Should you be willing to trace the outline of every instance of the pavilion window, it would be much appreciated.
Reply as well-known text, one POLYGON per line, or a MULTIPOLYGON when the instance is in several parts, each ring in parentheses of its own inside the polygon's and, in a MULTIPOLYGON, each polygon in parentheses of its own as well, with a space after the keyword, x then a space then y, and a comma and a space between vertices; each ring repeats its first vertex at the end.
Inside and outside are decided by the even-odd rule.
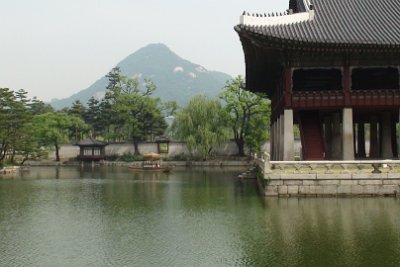
POLYGON ((293 91, 321 91, 342 90, 343 87, 342 82, 342 73, 340 69, 298 69, 294 70, 292 78, 293 82, 293 91))
POLYGON ((84 156, 91 156, 92 154, 92 148, 90 147, 86 148, 84 148, 84 156))
POLYGON ((101 155, 101 151, 100 148, 96 147, 93 149, 93 155, 96 156, 100 156, 101 155))
POLYGON ((388 67, 384 68, 382 67, 376 68, 357 68, 353 69, 352 74, 352 90, 364 90, 385 89, 399 89, 399 72, 397 68, 392 67, 388 67))

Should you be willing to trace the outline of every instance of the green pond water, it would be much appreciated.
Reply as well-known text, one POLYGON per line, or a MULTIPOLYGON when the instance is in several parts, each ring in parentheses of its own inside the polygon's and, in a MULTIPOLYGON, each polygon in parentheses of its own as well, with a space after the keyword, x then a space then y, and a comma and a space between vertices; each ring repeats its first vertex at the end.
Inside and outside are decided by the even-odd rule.
POLYGON ((400 199, 392 198, 316 198, 264 199, 258 195, 254 181, 239 182, 235 177, 241 169, 179 169, 168 175, 161 173, 133 173, 124 168, 91 168, 81 169, 77 167, 51 168, 38 167, 23 175, 7 176, 0 177, 0 266, 400 266, 400 199))

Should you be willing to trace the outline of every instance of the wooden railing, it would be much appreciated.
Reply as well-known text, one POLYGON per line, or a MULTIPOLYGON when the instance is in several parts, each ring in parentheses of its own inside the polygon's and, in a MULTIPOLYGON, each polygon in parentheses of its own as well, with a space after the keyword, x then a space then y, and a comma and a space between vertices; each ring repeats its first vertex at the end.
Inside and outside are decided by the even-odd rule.
POLYGON ((341 90, 333 90, 331 91, 301 91, 293 92, 292 97, 292 106, 295 108, 303 108, 319 106, 329 107, 344 106, 344 92, 341 90))
MULTIPOLYGON (((292 93, 292 108, 299 108, 324 107, 326 108, 333 107, 340 107, 345 105, 345 94, 343 90, 331 90, 329 91, 296 91, 292 93)), ((350 91, 350 101, 352 106, 387 106, 400 105, 400 90, 396 89, 378 89, 376 90, 358 90, 350 91)))
POLYGON ((379 106, 396 105, 400 105, 400 90, 392 90, 389 89, 385 90, 359 90, 351 91, 351 103, 356 106, 379 106))

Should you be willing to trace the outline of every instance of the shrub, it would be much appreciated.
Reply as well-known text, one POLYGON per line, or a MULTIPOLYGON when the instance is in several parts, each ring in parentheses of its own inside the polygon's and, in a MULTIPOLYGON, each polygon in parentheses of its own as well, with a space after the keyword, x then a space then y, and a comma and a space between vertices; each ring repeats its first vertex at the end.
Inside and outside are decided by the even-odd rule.
POLYGON ((107 156, 107 160, 110 161, 117 161, 119 159, 119 155, 115 154, 114 154, 107 156))
POLYGON ((130 153, 125 153, 121 156, 121 160, 127 162, 139 161, 143 161, 143 156, 141 155, 137 155, 130 153))
POLYGON ((189 156, 186 155, 182 153, 180 154, 174 155, 172 158, 173 161, 186 161, 190 160, 189 156))
POLYGON ((165 161, 171 161, 172 159, 168 157, 163 157, 162 160, 165 161))

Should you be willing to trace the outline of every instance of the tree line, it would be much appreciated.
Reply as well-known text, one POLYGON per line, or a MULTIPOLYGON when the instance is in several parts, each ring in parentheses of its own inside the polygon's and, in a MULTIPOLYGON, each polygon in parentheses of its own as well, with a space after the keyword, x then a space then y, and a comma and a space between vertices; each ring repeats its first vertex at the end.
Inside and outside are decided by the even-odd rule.
POLYGON ((7 88, 0 88, 0 166, 6 164, 23 164, 26 160, 43 158, 51 150, 55 150, 56 160, 60 160, 59 151, 61 143, 75 143, 88 136, 109 142, 132 142, 135 147, 135 153, 140 154, 138 143, 144 141, 154 141, 156 137, 163 135, 175 140, 185 141, 192 156, 205 160, 212 156, 217 146, 231 139, 237 144, 239 157, 245 155, 245 147, 251 152, 257 152, 268 137, 268 131, 270 107, 269 101, 263 96, 253 94, 240 88, 242 78, 238 77, 227 82, 223 92, 215 99, 211 99, 204 96, 194 96, 186 106, 180 108, 175 102, 164 102, 153 96, 156 86, 151 80, 145 79, 142 83, 137 79, 124 76, 117 66, 111 70, 106 76, 108 80, 104 97, 100 99, 90 98, 86 105, 77 100, 70 107, 57 111, 47 104, 35 98, 31 99, 27 98, 27 92, 23 90, 13 91, 7 88), (165 121, 168 116, 175 116, 171 128, 165 121))
POLYGON ((197 154, 201 159, 206 160, 212 156, 216 147, 232 139, 236 144, 238 151, 238 156, 246 156, 245 149, 247 147, 249 153, 259 152, 262 146, 269 137, 269 132, 270 102, 265 95, 257 95, 241 88, 243 82, 242 78, 239 76, 227 82, 223 90, 217 99, 210 99, 204 96, 196 96, 191 99, 188 104, 177 113, 173 122, 171 129, 171 133, 175 138, 186 142, 190 153, 194 155, 197 154))

